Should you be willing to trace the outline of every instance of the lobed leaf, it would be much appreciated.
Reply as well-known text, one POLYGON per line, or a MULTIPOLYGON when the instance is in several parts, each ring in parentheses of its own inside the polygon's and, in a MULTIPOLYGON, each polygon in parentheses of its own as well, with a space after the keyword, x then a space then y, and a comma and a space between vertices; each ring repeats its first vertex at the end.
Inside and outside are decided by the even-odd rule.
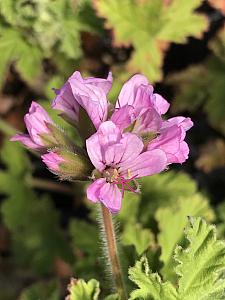
POLYGON ((174 257, 178 264, 176 268, 176 273, 180 276, 178 292, 181 299, 188 300, 203 300, 224 299, 225 295, 225 280, 224 276, 225 266, 225 245, 223 241, 217 240, 215 226, 209 225, 201 218, 189 218, 189 224, 186 230, 186 236, 189 242, 188 247, 184 249, 179 246, 176 248, 174 257))
POLYGON ((157 210, 156 214, 156 218, 160 231, 157 237, 158 238, 158 242, 161 248, 161 254, 160 259, 164 265, 161 271, 164 278, 168 279, 173 280, 175 276, 174 271, 174 262, 173 255, 177 244, 183 244, 184 240, 184 235, 183 230, 187 224, 187 216, 200 216, 205 218, 211 222, 214 218, 214 212, 210 207, 207 199, 200 194, 195 194, 194 196, 185 198, 183 197, 179 198, 177 202, 172 203, 169 207, 162 207, 157 210))
POLYGON ((144 1, 125 0, 122 4, 120 0, 97 0, 95 3, 99 15, 106 19, 106 27, 112 29, 114 33, 114 41, 117 46, 131 45, 135 48, 128 65, 128 69, 133 72, 141 72, 148 76, 151 81, 159 81, 162 77, 162 73, 161 69, 163 61, 164 54, 170 42, 184 43, 189 36, 200 37, 202 33, 207 27, 207 21, 205 17, 198 14, 194 11, 202 4, 203 0, 174 0, 166 4, 164 0, 144 1))

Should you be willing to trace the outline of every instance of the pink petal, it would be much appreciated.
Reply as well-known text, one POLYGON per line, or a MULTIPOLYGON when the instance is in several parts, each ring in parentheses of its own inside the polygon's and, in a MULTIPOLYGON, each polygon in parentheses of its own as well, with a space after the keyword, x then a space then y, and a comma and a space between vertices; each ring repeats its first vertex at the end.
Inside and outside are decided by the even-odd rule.
POLYGON ((118 108, 122 107, 126 105, 130 105, 133 106, 136 95, 137 89, 140 85, 148 85, 148 79, 144 76, 140 74, 135 74, 137 75, 132 76, 123 86, 120 92, 117 103, 116 104, 116 108, 118 108))
POLYGON ((163 114, 165 114, 168 110, 170 106, 170 104, 160 95, 156 93, 155 92, 153 99, 154 108, 155 108, 160 115, 163 114))
POLYGON ((133 129, 133 132, 137 133, 154 132, 158 132, 162 125, 162 121, 161 117, 158 113, 154 108, 146 108, 148 109, 144 109, 144 112, 140 114, 136 121, 135 120, 135 125, 133 129))
POLYGON ((93 78, 83 79, 80 74, 70 78, 68 82, 69 82, 71 87, 74 98, 78 102, 80 106, 84 108, 92 121, 97 130, 100 124, 106 120, 108 111, 108 102, 106 96, 106 91, 108 90, 109 82, 106 80, 104 83, 104 79, 101 80, 93 78))
POLYGON ((91 201, 95 203, 99 201, 100 201, 100 189, 106 184, 106 180, 103 178, 99 178, 101 179, 98 179, 88 186, 86 192, 87 190, 87 198, 91 201))
POLYGON ((61 156, 54 152, 50 152, 41 156, 42 161, 44 162, 50 171, 55 172, 59 171, 59 164, 66 161, 61 157, 61 156))
POLYGON ((165 154, 162 150, 156 149, 154 150, 153 150, 141 153, 134 161, 127 164, 125 164, 120 168, 122 175, 127 176, 128 169, 131 176, 143 177, 159 173, 165 169, 167 165, 167 158, 165 154))
POLYGON ((97 133, 99 137, 99 142, 103 148, 108 146, 116 143, 119 142, 122 137, 122 134, 119 128, 111 121, 107 121, 103 123, 102 123, 99 128, 97 133))
POLYGON ((130 133, 125 133, 123 136, 123 137, 120 142, 123 148, 122 152, 121 150, 122 155, 120 160, 119 165, 120 167, 122 164, 129 163, 130 161, 134 161, 142 151, 144 146, 142 141, 139 137, 134 134, 130 133))
POLYGON ((111 117, 111 121, 118 126, 121 130, 126 128, 134 121, 135 117, 134 110, 133 106, 127 105, 124 106, 120 108, 117 109, 116 108, 111 117))
POLYGON ((105 163, 109 166, 118 167, 125 163, 127 163, 136 159, 143 149, 144 146, 142 141, 139 137, 134 134, 130 133, 125 133, 119 142, 119 143, 111 145, 104 149, 104 159, 105 163))
POLYGON ((42 148, 41 146, 36 144, 33 142, 28 134, 17 134, 11 138, 10 141, 18 141, 22 143, 28 148, 36 150, 40 150, 42 148))
POLYGON ((102 123, 99 128, 97 132, 90 137, 90 138, 86 140, 86 145, 88 154, 93 164, 99 171, 103 171, 106 165, 105 155, 105 151, 107 150, 109 146, 114 145, 119 142, 122 136, 122 135, 119 129, 114 123, 110 121, 105 121, 107 122, 102 123))
POLYGON ((112 86, 113 79, 112 74, 112 72, 109 72, 108 75, 107 79, 100 78, 90 77, 86 79, 83 79, 83 81, 87 84, 91 84, 100 88, 106 93, 104 94, 108 94, 112 86))
POLYGON ((167 156, 167 160, 168 164, 173 163, 183 163, 188 157, 189 150, 187 144, 183 141, 185 137, 185 132, 183 128, 176 125, 175 125, 163 130, 159 137, 150 142, 148 146, 148 150, 159 149, 163 150, 167 156))
POLYGON ((105 164, 103 162, 102 152, 100 143, 99 142, 99 137, 98 133, 96 133, 86 140, 86 146, 89 157, 92 163, 95 167, 97 169, 102 172, 105 168, 105 164))
POLYGON ((153 86, 148 84, 149 85, 140 85, 137 89, 136 87, 136 92, 133 104, 133 105, 135 109, 137 115, 143 107, 146 108, 153 107, 152 98, 154 94, 153 93, 153 86))
POLYGON ((116 184, 106 183, 101 187, 99 195, 100 197, 100 201, 109 209, 111 213, 116 213, 119 211, 121 207, 122 195, 119 189, 116 184))
POLYGON ((87 198, 91 201, 95 203, 99 201, 101 201, 112 213, 116 213, 120 210, 121 206, 122 195, 117 185, 108 183, 102 178, 100 178, 92 183, 87 189, 87 198))
POLYGON ((24 119, 27 129, 32 141, 36 144, 40 146, 44 146, 44 145, 40 137, 40 134, 46 133, 50 133, 48 128, 47 127, 46 123, 53 124, 53 122, 46 111, 37 103, 36 102, 32 102, 29 111, 25 116, 24 119))
POLYGON ((54 100, 53 99, 52 108, 55 109, 62 111, 66 116, 67 116, 71 123, 77 123, 79 119, 79 105, 77 101, 74 98, 70 84, 67 81, 59 91, 58 89, 57 94, 54 100))
POLYGON ((164 122, 162 128, 167 128, 172 126, 175 125, 181 126, 185 131, 188 131, 193 125, 193 123, 191 119, 189 118, 187 118, 180 116, 176 117, 171 118, 164 122))

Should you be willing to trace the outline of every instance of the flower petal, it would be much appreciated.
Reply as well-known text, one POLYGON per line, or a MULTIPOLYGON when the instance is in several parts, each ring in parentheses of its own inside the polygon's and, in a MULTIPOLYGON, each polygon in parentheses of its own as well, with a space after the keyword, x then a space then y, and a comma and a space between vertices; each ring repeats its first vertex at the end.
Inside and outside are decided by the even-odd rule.
POLYGON ((147 108, 146 110, 145 108, 142 114, 141 112, 135 123, 133 130, 134 133, 138 133, 140 134, 148 132, 155 132, 157 133, 160 129, 162 125, 162 119, 158 112, 153 108, 147 108))
POLYGON ((130 133, 125 133, 118 143, 108 146, 104 151, 104 159, 105 163, 109 166, 118 167, 124 164, 129 163, 129 161, 135 160, 138 155, 140 154, 143 149, 144 146, 142 141, 139 137, 134 134, 130 133))
POLYGON ((151 175, 159 173, 165 169, 167 165, 167 158, 165 154, 162 150, 156 149, 154 150, 153 150, 141 153, 136 159, 128 164, 121 166, 120 170, 122 175, 127 176, 127 172, 129 169, 131 176, 142 177, 151 175))
POLYGON ((109 83, 108 81, 103 84, 104 79, 102 79, 100 83, 98 78, 93 78, 83 79, 80 75, 75 77, 71 77, 68 82, 69 82, 71 87, 74 98, 78 102, 80 106, 84 108, 92 121, 97 130, 100 124, 106 120, 108 111, 108 102, 106 96, 106 92, 108 89, 109 83))
POLYGON ((183 141, 185 137, 185 132, 183 128, 176 125, 174 125, 163 130, 159 137, 150 142, 148 146, 148 150, 159 149, 163 150, 165 153, 167 157, 167 162, 168 164, 175 163, 183 163, 188 157, 189 149, 186 143, 183 141))
POLYGON ((119 128, 111 121, 107 121, 103 123, 102 123, 99 128, 97 133, 99 137, 99 141, 102 147, 106 147, 116 143, 119 142, 122 137, 122 134, 119 128))
POLYGON ((115 124, 122 130, 128 127, 135 119, 134 109, 133 106, 127 105, 126 105, 120 108, 116 109, 115 110, 111 117, 111 121, 115 124))
POLYGON ((33 142, 28 134, 17 134, 11 138, 10 141, 18 141, 22 143, 28 148, 36 150, 40 150, 42 148, 41 146, 36 144, 33 142))
POLYGON ((55 90, 56 94, 56 96, 52 104, 52 108, 55 109, 62 111, 64 113, 71 123, 77 123, 79 119, 79 105, 77 101, 74 98, 71 87, 69 83, 70 82, 66 82, 63 87, 59 90, 55 90))
POLYGON ((117 185, 116 184, 106 183, 101 187, 99 195, 100 197, 100 201, 109 209, 111 213, 117 213, 120 209, 121 207, 122 195, 117 185))
POLYGON ((118 100, 116 104, 116 108, 118 108, 122 107, 126 105, 130 105, 133 106, 135 100, 137 89, 140 85, 148 85, 148 79, 144 76, 140 74, 135 74, 137 75, 132 76, 123 86, 118 97, 118 100))
POLYGON ((99 178, 101 179, 98 179, 88 186, 86 191, 87 193, 87 198, 91 201, 95 203, 99 201, 100 201, 100 189, 106 184, 106 180, 103 178, 99 178))
POLYGON ((187 131, 193 126, 193 122, 192 121, 189 117, 187 118, 180 116, 176 117, 171 118, 164 122, 163 123, 162 127, 163 129, 166 128, 176 125, 180 126, 186 131, 187 131))
POLYGON ((104 94, 108 94, 112 86, 113 79, 112 74, 112 72, 110 72, 109 71, 108 76, 106 79, 100 78, 90 77, 82 80, 87 84, 91 84, 100 88, 106 93, 104 94))
POLYGON ((154 93, 153 98, 153 103, 154 107, 160 115, 163 114, 165 114, 168 110, 170 106, 170 104, 160 95, 156 93, 154 93))
POLYGON ((62 157, 55 152, 50 152, 41 156, 42 161, 44 162, 50 171, 55 172, 59 171, 59 164, 65 161, 62 157))
POLYGON ((105 167, 105 165, 103 162, 102 152, 100 143, 99 142, 99 137, 98 133, 96 133, 86 140, 86 146, 89 157, 92 163, 95 167, 97 169, 100 171, 103 171, 105 167))

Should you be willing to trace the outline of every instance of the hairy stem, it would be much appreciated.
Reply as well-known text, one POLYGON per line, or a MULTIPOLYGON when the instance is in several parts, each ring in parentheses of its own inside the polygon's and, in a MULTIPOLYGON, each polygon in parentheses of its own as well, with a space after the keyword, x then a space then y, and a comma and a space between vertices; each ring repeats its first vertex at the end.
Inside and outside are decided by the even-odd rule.
POLYGON ((117 243, 115 230, 113 221, 112 216, 108 209, 102 204, 101 205, 101 213, 102 217, 101 220, 101 224, 104 241, 104 243, 106 247, 108 263, 109 265, 112 277, 116 291, 119 295, 121 300, 126 300, 127 298, 126 291, 123 278, 121 266, 119 258, 117 243))

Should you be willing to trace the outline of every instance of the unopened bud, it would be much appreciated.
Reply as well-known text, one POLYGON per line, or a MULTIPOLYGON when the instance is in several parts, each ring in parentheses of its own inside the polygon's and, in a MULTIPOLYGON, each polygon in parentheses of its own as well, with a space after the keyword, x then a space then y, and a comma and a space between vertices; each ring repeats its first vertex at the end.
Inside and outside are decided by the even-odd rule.
POLYGON ((65 148, 60 148, 50 152, 41 156, 43 161, 51 172, 59 176, 63 180, 87 180, 91 175, 93 168, 91 163, 86 155, 80 153, 76 153, 72 151, 65 148))
POLYGON ((72 141, 69 138, 62 129, 55 125, 56 124, 46 123, 46 128, 47 126, 48 132, 46 133, 41 133, 40 136, 41 139, 46 148, 50 148, 58 146, 65 146, 69 147, 73 145, 72 141))

